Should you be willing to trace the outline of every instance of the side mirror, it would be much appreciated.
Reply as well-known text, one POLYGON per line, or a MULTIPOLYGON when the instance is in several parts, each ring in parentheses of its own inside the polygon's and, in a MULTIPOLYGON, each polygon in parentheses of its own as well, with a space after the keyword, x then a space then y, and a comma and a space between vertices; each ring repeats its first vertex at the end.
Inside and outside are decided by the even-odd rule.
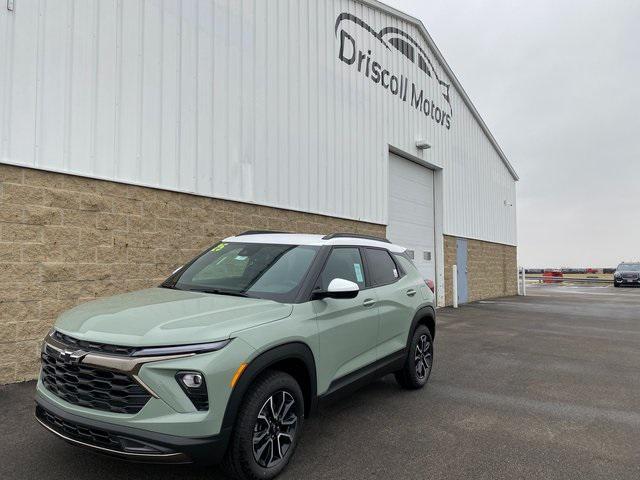
POLYGON ((354 282, 339 278, 335 278, 330 282, 326 291, 318 291, 314 292, 314 299, 330 298, 341 299, 348 299, 357 297, 359 290, 359 286, 354 282))

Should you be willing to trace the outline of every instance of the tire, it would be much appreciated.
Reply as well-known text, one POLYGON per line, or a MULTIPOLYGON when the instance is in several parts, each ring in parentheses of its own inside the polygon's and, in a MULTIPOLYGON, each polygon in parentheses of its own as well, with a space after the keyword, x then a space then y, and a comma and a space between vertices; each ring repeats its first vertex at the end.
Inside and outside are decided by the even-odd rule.
POLYGON ((615 288, 619 288, 620 286, 620 284, 619 284, 614 281, 614 286, 615 288))
POLYGON ((413 390, 422 388, 427 382, 431 374, 433 363, 433 341, 429 329, 423 325, 418 325, 414 331, 405 363, 404 367, 399 371, 395 373, 395 377, 400 386, 404 388, 413 390))
POLYGON ((299 385, 293 377, 281 371, 267 371, 250 386, 242 402, 226 454, 221 467, 231 477, 240 480, 266 480, 274 478, 284 470, 294 452, 301 434, 304 420, 304 398, 299 385), (254 440, 258 441, 254 450, 254 440))

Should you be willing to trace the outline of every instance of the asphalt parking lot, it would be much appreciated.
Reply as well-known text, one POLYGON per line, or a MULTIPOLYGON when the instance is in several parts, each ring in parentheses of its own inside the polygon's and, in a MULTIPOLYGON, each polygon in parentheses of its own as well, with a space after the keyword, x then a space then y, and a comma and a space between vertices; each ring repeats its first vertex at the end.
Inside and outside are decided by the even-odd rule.
MULTIPOLYGON (((610 287, 537 286, 528 288, 528 296, 497 299, 439 311, 435 369, 427 389, 416 392, 401 391, 390 376, 374 383, 340 403, 331 405, 307 422, 303 441, 283 479, 361 479, 370 478, 421 479, 512 479, 516 478, 555 479, 640 479, 640 289, 614 289, 610 287)), ((207 479, 224 478, 209 469, 179 466, 154 466, 123 463, 66 445, 38 426, 33 418, 33 383, 0 387, 0 479, 66 478, 71 479, 207 479)))

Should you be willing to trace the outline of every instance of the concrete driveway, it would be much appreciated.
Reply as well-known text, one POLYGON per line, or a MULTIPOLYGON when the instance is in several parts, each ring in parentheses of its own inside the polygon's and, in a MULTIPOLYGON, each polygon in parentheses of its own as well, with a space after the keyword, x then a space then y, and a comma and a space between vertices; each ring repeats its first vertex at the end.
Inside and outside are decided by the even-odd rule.
MULTIPOLYGON (((391 376, 371 384, 343 402, 327 407, 307 423, 303 440, 283 479, 427 479, 513 479, 517 478, 554 479, 640 479, 640 289, 614 289, 610 287, 581 287, 544 286, 528 288, 529 296, 497 299, 439 311, 435 369, 427 389, 415 393, 399 390, 391 376)), ((64 478, 69 479, 202 479, 223 478, 216 472, 201 468, 139 465, 124 463, 66 445, 38 426, 33 419, 33 383, 0 387, 0 479, 64 478)))

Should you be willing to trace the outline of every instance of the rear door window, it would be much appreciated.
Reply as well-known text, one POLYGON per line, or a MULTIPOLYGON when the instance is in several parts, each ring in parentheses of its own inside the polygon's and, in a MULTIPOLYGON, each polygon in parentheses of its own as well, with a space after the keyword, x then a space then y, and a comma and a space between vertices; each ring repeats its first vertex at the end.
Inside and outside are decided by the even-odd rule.
POLYGON ((376 249, 366 248, 365 251, 368 271, 370 275, 370 281, 373 286, 377 286, 389 284, 394 282, 401 276, 395 263, 391 257, 388 251, 381 249, 376 249))

